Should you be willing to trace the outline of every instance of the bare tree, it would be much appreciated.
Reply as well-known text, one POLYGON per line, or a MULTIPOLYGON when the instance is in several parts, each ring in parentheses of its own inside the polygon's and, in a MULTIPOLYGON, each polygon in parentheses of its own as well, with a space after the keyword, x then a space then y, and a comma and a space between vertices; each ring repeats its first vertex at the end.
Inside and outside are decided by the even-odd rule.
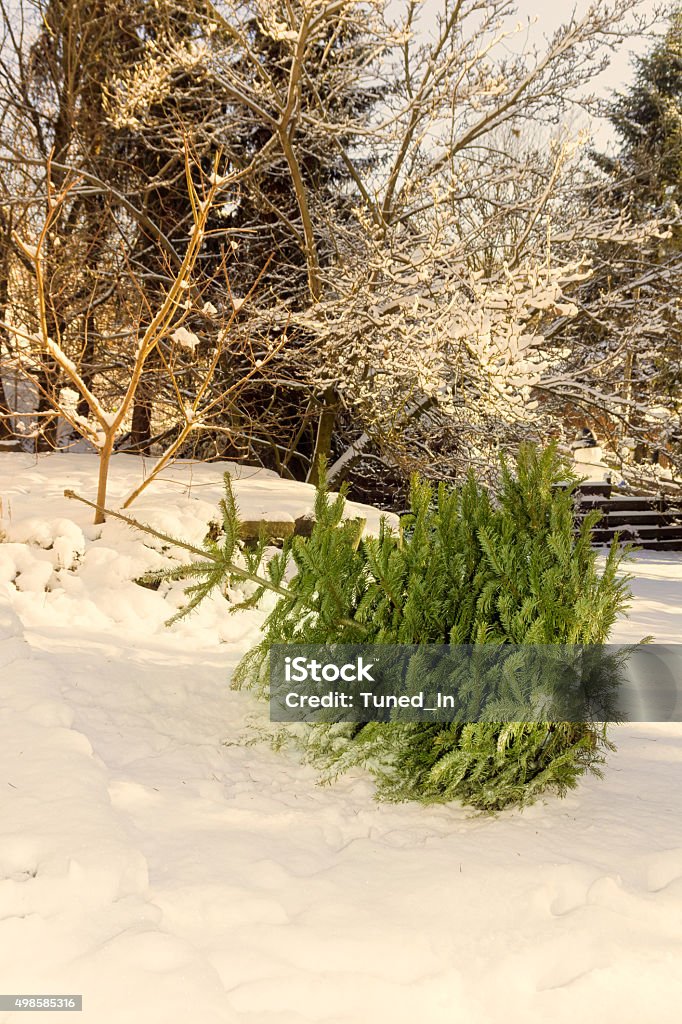
MULTIPOLYGON (((146 364, 154 352, 158 354, 177 402, 175 416, 180 416, 179 428, 142 484, 133 490, 123 504, 126 508, 158 474, 181 447, 191 432, 206 428, 218 405, 222 409, 233 400, 249 375, 236 382, 217 399, 206 394, 225 344, 243 303, 233 305, 232 315, 219 328, 210 354, 190 392, 179 373, 178 348, 194 350, 200 342, 196 335, 184 326, 195 305, 193 274, 205 236, 207 217, 216 193, 216 164, 210 185, 201 197, 194 185, 189 158, 186 155, 186 178, 194 216, 194 224, 185 254, 158 308, 152 311, 146 326, 134 321, 128 329, 135 337, 128 362, 123 360, 117 370, 117 386, 111 404, 107 404, 77 363, 69 357, 59 339, 53 336, 45 283, 45 242, 69 195, 71 184, 67 179, 58 193, 53 191, 48 167, 47 211, 40 233, 32 244, 15 233, 14 242, 32 268, 36 291, 37 321, 35 333, 27 333, 26 328, 6 321, 18 344, 18 367, 29 372, 37 357, 50 357, 55 366, 54 377, 45 388, 45 395, 56 413, 94 446, 99 458, 96 522, 102 522, 110 461, 116 440, 130 416, 146 364), (88 417, 79 412, 83 402, 87 407, 88 417), (59 387, 60 380, 64 380, 69 387, 59 387)), ((257 360, 251 347, 254 372, 272 358, 274 350, 257 360)))
MULTIPOLYGON (((184 139, 204 167, 223 149, 225 166, 205 232, 206 248, 194 268, 219 316, 230 310, 214 270, 233 258, 239 263, 231 279, 238 302, 263 266, 263 245, 272 258, 257 295, 244 312, 244 323, 276 353, 255 372, 243 347, 228 345, 205 390, 217 411, 234 381, 249 377, 237 407, 228 400, 221 414, 249 458, 267 458, 279 471, 318 478, 322 459, 334 456, 339 474, 368 453, 388 464, 418 463, 446 476, 508 437, 537 429, 547 393, 570 396, 577 369, 556 347, 542 351, 558 320, 569 323, 580 310, 570 299, 587 279, 588 243, 559 247, 574 156, 558 125, 574 104, 591 104, 585 88, 627 34, 645 29, 638 0, 592 3, 582 17, 572 16, 541 49, 517 46, 510 0, 444 0, 432 34, 419 30, 420 3, 408 0, 397 8, 384 0, 230 0, 184 4, 161 0, 151 14, 135 3, 127 6, 123 35, 107 4, 92 31, 84 22, 85 3, 72 0, 79 51, 96 37, 110 42, 112 60, 93 61, 97 86, 72 73, 71 133, 53 161, 60 174, 80 174, 45 249, 47 308, 54 311, 54 336, 83 351, 83 365, 99 366, 124 311, 158 305, 177 276, 192 214, 179 186, 184 139), (53 262, 56 241, 77 259, 53 262), (87 89, 95 90, 92 124, 85 116, 87 89), (146 16, 154 18, 154 32, 138 31, 146 16), (112 152, 97 152, 97 139, 107 138, 112 152), (540 124, 545 134, 542 150, 533 141, 540 124), (138 290, 124 285, 132 267, 138 290)), ((56 121, 44 118, 36 91, 22 98, 21 81, 36 81, 22 41, 11 38, 12 116, 22 123, 21 151, 0 153, 8 177, 21 167, 44 166, 40 134, 53 146, 56 121)), ((165 366, 156 345, 136 391, 142 409, 159 403, 156 379, 165 366)), ((44 5, 59 40, 68 40, 65 0, 44 5)), ((74 61, 37 57, 52 73, 52 91, 74 61)), ((20 218, 31 226, 34 216, 24 181, 20 218)), ((24 251, 14 251, 28 275, 36 270, 24 251)), ((596 230, 607 236, 613 226, 604 220, 596 230)))

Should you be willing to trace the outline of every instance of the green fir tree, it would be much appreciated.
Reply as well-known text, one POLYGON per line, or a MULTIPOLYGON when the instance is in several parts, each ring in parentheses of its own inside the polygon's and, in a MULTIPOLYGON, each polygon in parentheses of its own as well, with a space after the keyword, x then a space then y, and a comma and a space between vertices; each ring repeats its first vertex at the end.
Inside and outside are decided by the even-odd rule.
MULTIPOLYGON (((262 640, 239 664, 233 685, 253 687, 263 698, 268 696, 268 653, 273 644, 379 643, 384 644, 604 644, 617 617, 628 604, 628 578, 619 573, 625 552, 614 543, 601 570, 589 537, 599 513, 590 513, 576 530, 573 497, 576 482, 553 446, 541 453, 530 445, 522 447, 513 468, 503 458, 499 490, 492 495, 470 474, 462 488, 433 487, 415 478, 412 483, 411 510, 395 532, 384 519, 377 537, 363 537, 363 520, 344 519, 345 498, 318 489, 311 537, 293 536, 258 575, 263 545, 251 553, 246 571, 233 565, 238 514, 230 491, 223 505, 226 544, 211 542, 210 565, 193 564, 169 573, 202 575, 191 594, 190 608, 218 582, 248 577, 258 584, 248 603, 256 603, 268 588, 281 596, 263 625, 262 640)), ((391 722, 308 726, 303 740, 308 757, 331 777, 351 766, 364 765, 377 776, 379 797, 391 800, 460 801, 486 811, 528 803, 546 790, 564 794, 588 770, 598 774, 609 744, 605 726, 587 722, 391 722)))

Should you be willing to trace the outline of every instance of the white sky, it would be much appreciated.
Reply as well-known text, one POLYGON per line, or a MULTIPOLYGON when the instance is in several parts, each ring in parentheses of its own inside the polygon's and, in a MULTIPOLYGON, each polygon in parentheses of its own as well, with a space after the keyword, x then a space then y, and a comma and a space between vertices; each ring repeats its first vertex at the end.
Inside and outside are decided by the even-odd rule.
MULTIPOLYGON (((574 11, 579 17, 590 5, 590 0, 516 0, 517 12, 510 21, 512 26, 518 22, 535 22, 529 27, 528 40, 531 45, 542 46, 543 37, 550 36, 563 23, 569 20, 574 11)), ((612 91, 626 88, 633 81, 632 57, 648 50, 652 44, 651 39, 634 38, 627 41, 612 57, 610 67, 592 83, 592 90, 607 97, 612 91)), ((612 136, 608 122, 595 122, 590 126, 596 141, 601 146, 606 146, 612 136)), ((442 0, 423 0, 423 22, 425 29, 438 10, 442 8, 442 0)), ((641 0, 639 9, 646 15, 653 15, 654 10, 661 5, 661 0, 641 0)), ((662 21, 659 29, 664 29, 666 22, 662 21)), ((396 0, 397 7, 401 0, 396 0)))
MULTIPOLYGON (((589 0, 551 0, 545 3, 538 0, 517 0, 517 20, 524 21, 529 18, 538 20, 534 30, 538 41, 545 35, 549 35, 564 22, 568 20, 574 10, 579 15, 589 7, 589 0)), ((625 44, 613 58, 611 65, 602 77, 603 86, 618 88, 631 82, 631 71, 630 60, 633 54, 644 51, 650 47, 650 42, 633 39, 625 44)), ((645 15, 653 15, 656 7, 660 5, 660 0, 641 0, 640 9, 645 15)))
MULTIPOLYGON (((518 19, 533 18, 537 20, 534 30, 539 41, 544 35, 549 35, 565 21, 569 19, 574 9, 579 15, 589 7, 589 0, 551 0, 547 3, 536 0, 517 0, 518 19)), ((633 57, 650 49, 652 45, 652 39, 633 38, 629 40, 612 56, 610 64, 604 73, 594 82, 592 87, 597 94, 608 96, 615 90, 623 90, 633 82, 633 57)), ((596 121, 591 127, 595 140, 603 145, 608 144, 612 137, 612 132, 608 122, 596 121)), ((660 0, 643 0, 639 9, 646 15, 653 15, 656 7, 660 5, 660 0)), ((665 22, 661 22, 661 28, 665 27, 665 22)))

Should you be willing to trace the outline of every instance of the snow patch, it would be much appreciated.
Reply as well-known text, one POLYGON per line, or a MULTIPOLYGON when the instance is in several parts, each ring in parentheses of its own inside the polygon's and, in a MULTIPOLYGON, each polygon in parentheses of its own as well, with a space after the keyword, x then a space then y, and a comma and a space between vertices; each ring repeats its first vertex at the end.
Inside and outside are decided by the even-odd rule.
MULTIPOLYGON (((261 714, 248 694, 230 691, 229 677, 242 653, 256 642, 266 609, 229 614, 230 602, 219 594, 169 630, 162 623, 183 599, 182 586, 168 583, 152 591, 134 582, 138 575, 184 555, 115 521, 93 528, 89 509, 62 496, 65 486, 92 497, 98 464, 95 456, 2 454, 0 482, 10 539, 0 547, 0 942, 3 970, 15 991, 82 991, 89 1016, 99 1024, 266 1023, 390 1021, 395 1024, 545 1020, 565 1024, 598 1011, 605 1024, 650 1020, 670 1024, 678 1020, 682 981, 677 964, 682 914, 682 729, 677 723, 632 725, 612 730, 619 751, 610 757, 604 781, 587 778, 571 796, 486 819, 456 806, 378 805, 364 776, 349 775, 333 788, 317 787, 315 773, 288 754, 239 742, 249 716, 261 714)), ((243 517, 295 518, 312 510, 315 490, 250 466, 179 463, 166 470, 129 511, 163 530, 200 542, 222 494, 222 471, 230 469, 243 517)), ((641 553, 633 566, 635 599, 630 618, 617 623, 614 641, 650 633, 673 643, 682 635, 682 556, 641 553)), ((133 456, 113 457, 108 503, 114 507, 142 479, 146 462, 133 456)), ((352 503, 346 512, 378 527, 378 512, 352 503)))

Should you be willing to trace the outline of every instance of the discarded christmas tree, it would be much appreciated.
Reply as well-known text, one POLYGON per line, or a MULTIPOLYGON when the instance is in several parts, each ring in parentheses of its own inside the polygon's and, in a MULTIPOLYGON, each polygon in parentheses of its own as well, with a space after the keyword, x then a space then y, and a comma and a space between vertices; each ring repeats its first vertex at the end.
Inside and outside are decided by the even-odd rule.
MULTIPOLYGON (((589 514, 576 531, 572 496, 576 482, 553 446, 541 453, 525 445, 512 468, 502 459, 500 488, 492 495, 471 474, 461 489, 412 480, 411 509, 396 532, 384 520, 377 537, 363 537, 363 521, 344 519, 345 496, 331 497, 319 487, 311 536, 292 536, 262 570, 259 566, 265 543, 249 553, 245 576, 260 583, 248 602, 256 604, 268 588, 281 596, 264 623, 261 642, 240 662, 233 685, 254 687, 262 697, 268 693, 268 652, 273 644, 384 643, 407 644, 603 644, 629 597, 628 578, 618 575, 624 553, 614 543, 601 570, 589 536, 599 514, 589 514)), ((588 770, 598 774, 609 744, 604 726, 590 722, 498 722, 414 723, 396 721, 308 726, 304 742, 308 758, 333 775, 353 765, 364 765, 377 776, 379 797, 392 800, 461 801, 487 811, 528 802, 549 789, 563 795, 588 770)), ((183 567, 168 575, 204 577, 193 589, 192 604, 221 580, 236 581, 234 559, 239 531, 237 510, 226 480, 228 495, 222 506, 225 545, 211 541, 210 563, 183 567)))

